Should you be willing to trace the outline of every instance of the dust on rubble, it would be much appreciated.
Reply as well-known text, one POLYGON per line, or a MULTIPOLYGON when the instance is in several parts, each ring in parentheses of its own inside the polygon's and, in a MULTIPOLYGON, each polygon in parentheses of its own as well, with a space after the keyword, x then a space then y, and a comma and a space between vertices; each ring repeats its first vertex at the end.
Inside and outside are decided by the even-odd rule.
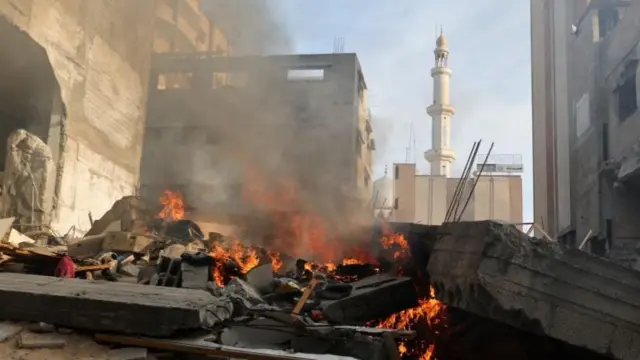
POLYGON ((98 344, 94 340, 89 337, 76 334, 63 336, 66 343, 66 347, 59 349, 19 349, 15 338, 0 343, 0 359, 5 360, 99 360, 108 360, 108 354, 109 348, 98 344))

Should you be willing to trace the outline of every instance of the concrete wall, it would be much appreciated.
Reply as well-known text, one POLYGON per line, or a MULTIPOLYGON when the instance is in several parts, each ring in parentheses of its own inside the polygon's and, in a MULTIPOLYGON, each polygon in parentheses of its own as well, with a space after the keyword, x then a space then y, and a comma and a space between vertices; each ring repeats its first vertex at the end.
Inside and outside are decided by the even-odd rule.
MULTIPOLYGON (((599 142, 605 146, 610 161, 620 163, 637 158, 640 133, 640 110, 624 120, 620 119, 618 115, 615 90, 619 82, 620 76, 626 64, 631 61, 640 59, 640 24, 638 20, 640 16, 640 3, 634 2, 624 10, 624 15, 616 27, 607 36, 600 45, 600 69, 603 79, 601 93, 606 102, 605 116, 608 120, 609 135, 607 139, 602 139, 603 134, 599 134, 599 142)), ((607 205, 603 212, 605 217, 611 221, 611 232, 610 255, 613 259, 633 265, 637 258, 636 249, 640 244, 640 223, 637 219, 640 214, 640 193, 638 189, 639 182, 636 178, 619 182, 610 180, 606 183, 609 197, 607 205)), ((637 104, 640 105, 640 74, 636 73, 637 104)))
POLYGON ((534 198, 534 220, 552 236, 562 235, 572 231, 573 227, 571 159, 573 139, 572 130, 574 126, 571 120, 574 101, 570 97, 570 79, 571 67, 567 65, 574 62, 570 58, 570 45, 573 40, 571 33, 571 25, 575 23, 574 14, 587 3, 582 0, 531 0, 532 82, 534 198))
MULTIPOLYGON (((441 224, 445 219, 449 205, 453 201, 455 190, 460 179, 437 176, 415 174, 415 164, 395 164, 394 167, 399 174, 394 179, 394 195, 397 200, 398 206, 393 213, 393 220, 401 222, 415 222, 433 225, 441 224)), ((451 216, 450 221, 461 215, 460 220, 465 221, 488 220, 499 220, 514 223, 522 223, 523 216, 522 180, 520 176, 483 176, 479 180, 474 191, 473 188, 474 179, 469 179, 460 199, 456 214, 451 216), (472 189, 474 194, 469 198, 472 189), (464 208, 468 198, 469 202, 464 208)))
POLYGON ((394 173, 393 174, 394 183, 393 187, 395 196, 393 204, 394 208, 392 215, 393 220, 399 222, 415 222, 416 204, 418 200, 416 197, 416 168, 415 164, 394 164, 393 168, 394 173))
POLYGON ((552 43, 550 34, 552 27, 550 4, 551 0, 530 0, 531 9, 532 79, 532 100, 533 172, 534 218, 536 222, 544 222, 546 230, 554 235, 557 228, 555 222, 556 217, 555 181, 549 181, 555 178, 554 172, 555 144, 551 112, 553 99, 551 95, 553 67, 552 43))
POLYGON ((89 228, 88 212, 99 218, 117 198, 135 193, 141 151, 149 64, 153 36, 154 0, 94 0, 90 1, 72 0, 0 0, 0 14, 25 31, 46 50, 60 87, 62 99, 66 107, 65 133, 62 139, 62 168, 60 193, 54 227, 64 233, 74 224, 80 232, 89 228))

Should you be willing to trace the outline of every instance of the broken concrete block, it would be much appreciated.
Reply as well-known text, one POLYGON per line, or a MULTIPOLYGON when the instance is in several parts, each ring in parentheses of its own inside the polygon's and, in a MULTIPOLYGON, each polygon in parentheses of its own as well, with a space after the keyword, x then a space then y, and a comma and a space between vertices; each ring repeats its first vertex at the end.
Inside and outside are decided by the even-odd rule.
POLYGON ((182 288, 195 289, 199 289, 206 290, 207 286, 211 272, 211 268, 208 266, 193 266, 183 261, 181 262, 182 280, 182 288))
POLYGON ((415 287, 411 278, 403 277, 397 277, 385 274, 379 274, 351 283, 353 290, 350 295, 341 299, 324 301, 321 306, 327 319, 336 323, 362 323, 373 320, 384 318, 401 311, 418 305, 418 296, 415 287))
POLYGON ((71 242, 68 246, 68 255, 73 258, 88 258, 93 257, 102 252, 104 237, 105 239, 105 234, 101 234, 99 235, 87 236, 74 242, 71 242))
POLYGON ((108 360, 147 360, 148 352, 147 348, 134 348, 128 347, 130 348, 113 349, 109 351, 108 356, 108 360))
POLYGON ((266 294, 272 291, 272 284, 274 279, 273 274, 273 268, 270 262, 262 265, 254 267, 246 274, 247 282, 262 294, 266 294))
POLYGON ((31 323, 27 325, 26 324, 26 329, 34 333, 51 333, 55 332, 56 329, 54 325, 46 324, 48 323, 39 322, 37 323, 31 323))
POLYGON ((102 245, 103 251, 142 253, 146 252, 148 248, 153 242, 151 238, 141 235, 137 235, 127 232, 119 231, 107 232, 104 241, 102 245))
POLYGON ((136 221, 143 219, 148 212, 147 206, 145 202, 142 198, 135 196, 125 196, 114 203, 111 209, 106 212, 102 217, 94 222, 91 228, 87 233, 86 236, 97 235, 107 232, 113 222, 120 222, 120 227, 115 230, 129 231, 133 231, 134 228, 137 228, 136 221))
POLYGON ((445 235, 434 245, 428 264, 428 271, 438 299, 449 305, 535 334, 544 335, 621 360, 637 360, 640 356, 640 272, 619 265, 576 249, 565 248, 558 243, 529 237, 514 226, 490 221, 445 223, 440 232, 445 235))
POLYGON ((257 306, 261 305, 266 304, 257 291, 250 285, 244 281, 238 278, 232 278, 229 282, 224 289, 226 293, 237 296, 244 300, 251 306, 257 306))
POLYGON ((66 341, 58 335, 46 334, 36 334, 32 333, 22 332, 18 339, 18 347, 24 349, 53 349, 64 348, 66 345, 66 341))
POLYGON ((115 282, 89 281, 78 279, 68 279, 22 274, 8 274, 0 273, 0 299, 9 306, 0 306, 0 319, 8 319, 33 322, 40 321, 62 327, 158 337, 168 337, 181 330, 196 330, 202 327, 202 319, 207 317, 212 308, 220 307, 216 300, 206 291, 165 287, 145 286, 115 282))
POLYGON ((11 338, 19 333, 23 330, 23 326, 20 325, 15 323, 9 322, 1 322, 0 325, 0 342, 3 342, 11 338))

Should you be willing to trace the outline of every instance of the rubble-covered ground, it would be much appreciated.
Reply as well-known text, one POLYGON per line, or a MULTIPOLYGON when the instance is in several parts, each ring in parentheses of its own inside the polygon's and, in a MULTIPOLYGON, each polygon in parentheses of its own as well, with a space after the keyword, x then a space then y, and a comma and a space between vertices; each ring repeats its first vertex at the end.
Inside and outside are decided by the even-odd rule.
POLYGON ((301 213, 279 214, 276 228, 258 247, 236 237, 212 232, 205 234, 197 223, 187 218, 179 195, 167 191, 161 209, 151 209, 138 197, 125 197, 114 204, 82 238, 72 239, 41 231, 20 232, 20 222, 8 217, 0 222, 0 359, 179 359, 220 358, 224 359, 429 360, 524 359, 637 359, 637 342, 624 340, 640 337, 638 292, 640 277, 638 272, 576 250, 562 248, 559 244, 529 237, 511 225, 488 222, 450 223, 439 226, 386 223, 382 218, 342 239, 331 239, 301 213), (306 257, 296 246, 295 238, 305 245, 306 257), (599 329, 609 329, 605 334, 595 335, 599 329))
MULTIPOLYGON (((160 351, 167 359, 173 354, 217 355, 223 357, 272 359, 309 358, 397 359, 401 357, 429 359, 434 347, 417 338, 410 325, 421 319, 428 324, 444 310, 444 306, 430 296, 428 283, 414 266, 407 241, 401 234, 392 232, 381 222, 357 235, 362 239, 340 249, 343 258, 328 261, 323 255, 311 260, 290 256, 286 250, 249 245, 239 239, 216 233, 204 234, 197 223, 184 218, 183 205, 174 193, 167 192, 163 198, 164 209, 151 211, 139 197, 126 197, 116 202, 111 210, 94 222, 91 230, 80 239, 56 237, 44 232, 22 233, 11 226, 16 224, 13 218, 0 220, 1 251, 0 298, 13 306, 0 307, 0 319, 27 322, 18 328, 10 322, 0 323, 0 330, 9 333, 1 344, 7 358, 26 359, 41 356, 51 359, 101 359, 120 347, 143 349, 149 354, 160 351), (86 335, 67 334, 65 329, 73 329, 86 335), (25 345, 23 337, 34 341, 35 345, 25 345)), ((111 354, 123 360, 133 355, 111 354)))

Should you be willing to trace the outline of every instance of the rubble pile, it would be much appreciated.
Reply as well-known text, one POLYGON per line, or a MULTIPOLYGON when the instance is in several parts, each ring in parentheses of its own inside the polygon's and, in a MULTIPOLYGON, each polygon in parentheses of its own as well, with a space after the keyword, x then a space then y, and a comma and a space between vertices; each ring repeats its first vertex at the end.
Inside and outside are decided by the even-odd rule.
MULTIPOLYGON (((0 307, 0 319, 31 323, 26 329, 13 323, 2 324, 9 329, 5 340, 18 334, 18 347, 25 347, 22 336, 31 336, 33 324, 40 324, 54 334, 59 328, 94 333, 96 341, 118 347, 138 348, 130 351, 170 353, 252 359, 312 359, 324 354, 322 359, 371 359, 432 358, 433 347, 415 339, 416 333, 410 329, 410 322, 419 317, 429 322, 439 316, 445 307, 429 295, 428 281, 416 287, 416 269, 407 240, 400 234, 381 229, 368 234, 371 243, 349 253, 357 255, 337 262, 309 261, 262 247, 245 244, 238 239, 217 233, 204 234, 197 223, 184 218, 184 205, 167 192, 163 200, 165 206, 159 214, 152 212, 138 197, 126 197, 120 200, 101 218, 95 221, 90 231, 81 239, 70 239, 47 236, 34 239, 12 228, 13 218, 0 220, 1 251, 0 297, 13 306, 0 307), (369 249, 378 248, 374 257, 369 249)), ((59 341, 46 347, 65 347, 64 341, 59 341)))

